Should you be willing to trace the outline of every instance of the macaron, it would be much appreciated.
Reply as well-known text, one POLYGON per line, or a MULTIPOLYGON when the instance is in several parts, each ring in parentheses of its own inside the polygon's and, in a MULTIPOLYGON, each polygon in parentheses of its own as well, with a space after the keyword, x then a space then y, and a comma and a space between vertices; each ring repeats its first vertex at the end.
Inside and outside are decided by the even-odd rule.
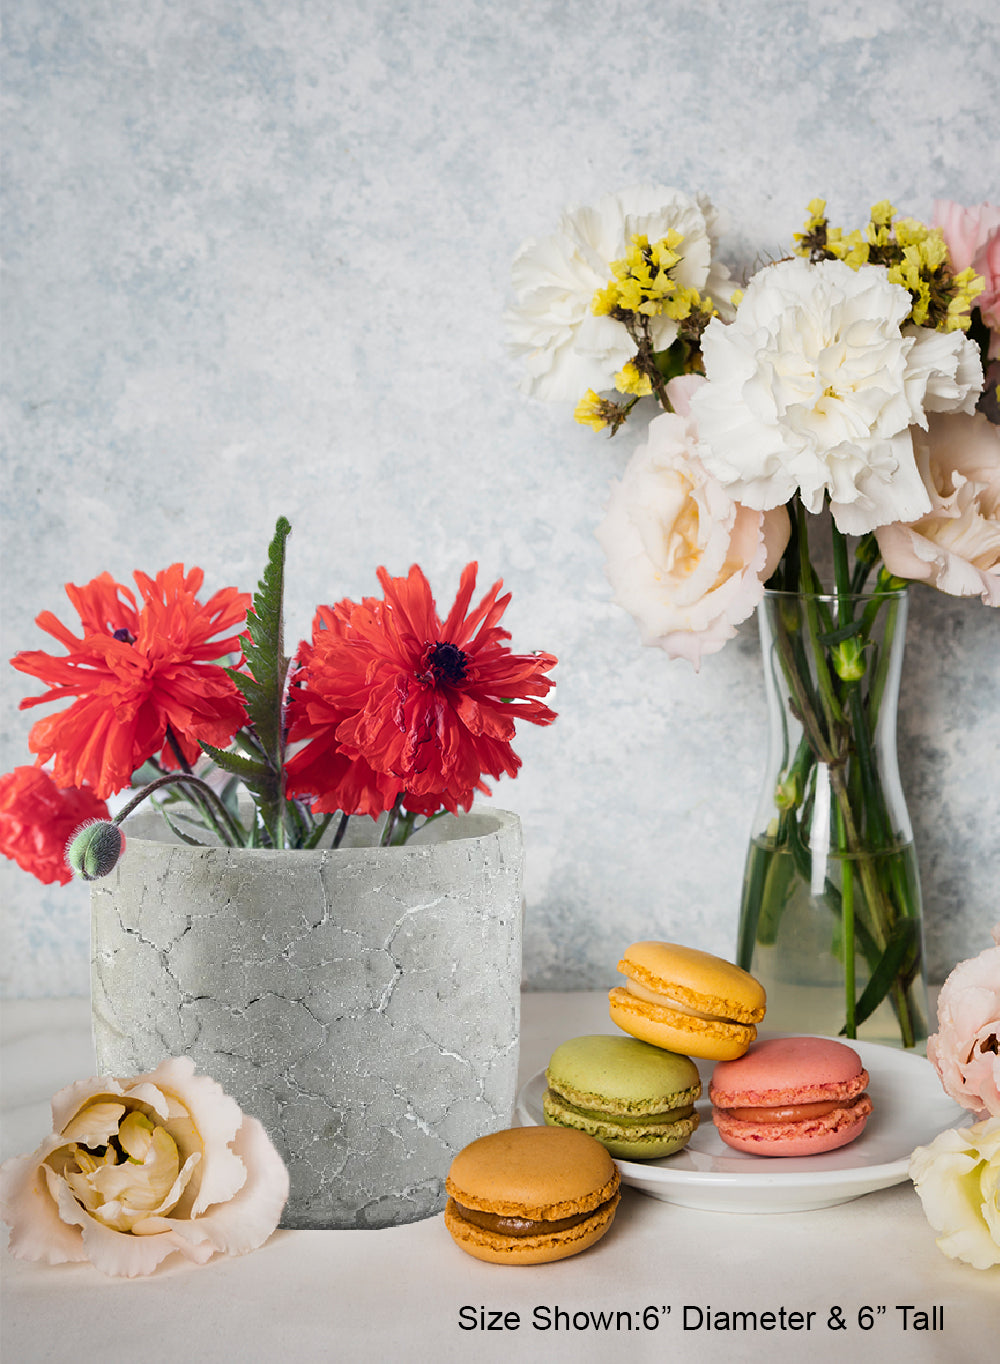
POLYGON ((792 1037, 765 1040, 754 1044, 742 1058, 716 1065, 710 1084, 713 1120, 722 1140, 736 1150, 769 1156, 807 1156, 837 1149, 855 1140, 863 1131, 873 1106, 865 1090, 870 1078, 855 1050, 833 1039, 814 1037, 792 1037))
POLYGON ((597 1139, 614 1156, 635 1161, 669 1156, 684 1147, 700 1121, 693 1105, 702 1091, 698 1070, 689 1057, 670 1053, 629 1036, 587 1035, 564 1042, 553 1053, 546 1072, 548 1087, 543 1097, 544 1118, 548 1125, 579 1130, 597 1139))
POLYGON ((730 962, 706 952, 667 942, 643 941, 627 947, 616 969, 627 977, 625 985, 612 988, 609 997, 610 1019, 628 1034, 672 1052, 716 1060, 729 1060, 742 1056, 756 1037, 756 1024, 763 1019, 767 1000, 764 988, 753 976, 730 962))
POLYGON ((547 1126, 506 1129, 475 1140, 454 1157, 445 1185, 449 1196, 444 1215, 447 1228, 459 1247, 479 1260, 503 1264, 538 1264, 561 1259, 584 1251, 605 1235, 612 1223, 620 1196, 620 1173, 605 1147, 584 1132, 547 1126))

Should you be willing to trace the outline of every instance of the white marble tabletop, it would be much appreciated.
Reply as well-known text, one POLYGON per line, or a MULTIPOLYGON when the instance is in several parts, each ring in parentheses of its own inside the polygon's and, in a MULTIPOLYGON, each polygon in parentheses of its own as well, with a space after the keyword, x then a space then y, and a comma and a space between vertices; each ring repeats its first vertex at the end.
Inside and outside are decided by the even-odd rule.
MULTIPOLYGON (((24 1264, 0 1251, 3 1280, 2 1347, 6 1364, 141 1358, 145 1364, 177 1359, 207 1364, 294 1358, 299 1361, 467 1359, 606 1360, 610 1351, 627 1351, 629 1360, 662 1360, 677 1352, 701 1364, 725 1360, 949 1361, 993 1357, 1000 1321, 1000 1268, 979 1272, 942 1255, 909 1182, 832 1208, 767 1216, 698 1211, 665 1203, 626 1188, 614 1226, 603 1241, 579 1257, 537 1267, 507 1268, 482 1264, 455 1248, 439 1217, 399 1228, 375 1231, 278 1232, 261 1250, 240 1259, 215 1260, 201 1269, 182 1264, 140 1281, 108 1280, 87 1265, 48 1267, 24 1264), (774 1329, 728 1331, 691 1326, 708 1312, 774 1312, 774 1329), (873 1307, 871 1330, 861 1330, 857 1314, 873 1307)), ((49 1130, 48 1098, 61 1085, 94 1073, 87 1000, 10 1001, 2 1006, 2 1156, 31 1151, 49 1130)), ((523 1002, 521 1078, 541 1070, 556 1043, 581 1032, 610 1030, 602 993, 525 994, 523 1002)))

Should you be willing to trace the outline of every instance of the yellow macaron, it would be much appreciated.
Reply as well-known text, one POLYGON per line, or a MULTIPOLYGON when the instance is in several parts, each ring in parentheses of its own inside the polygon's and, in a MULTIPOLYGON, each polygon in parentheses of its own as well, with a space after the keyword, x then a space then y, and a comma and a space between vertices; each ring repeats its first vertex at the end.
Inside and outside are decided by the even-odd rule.
POLYGON ((707 1059, 728 1060, 742 1056, 756 1037, 756 1025, 764 1018, 766 1003, 764 987, 751 975, 727 960, 699 950, 668 942, 644 941, 628 946, 616 968, 626 977, 625 985, 611 989, 608 1006, 612 1021, 627 1033, 666 1050, 707 1059))
POLYGON ((611 1226, 620 1197, 620 1173, 604 1146, 581 1131, 546 1126, 503 1130, 475 1140, 455 1156, 445 1183, 449 1197, 445 1211, 445 1225, 459 1247, 477 1259, 499 1264, 536 1264, 553 1261, 581 1252, 599 1240, 611 1226))

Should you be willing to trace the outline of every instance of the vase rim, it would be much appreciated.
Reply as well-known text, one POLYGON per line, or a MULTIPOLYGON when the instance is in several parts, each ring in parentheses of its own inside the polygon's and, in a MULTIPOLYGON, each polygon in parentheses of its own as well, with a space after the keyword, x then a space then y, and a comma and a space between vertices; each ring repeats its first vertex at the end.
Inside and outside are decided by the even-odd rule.
POLYGON ((347 844, 336 849, 322 846, 313 849, 293 848, 236 847, 216 843, 193 846, 174 839, 169 829, 155 812, 148 810, 138 811, 123 822, 122 828, 126 841, 126 853, 129 844, 151 848, 157 846, 168 848, 172 851, 185 851, 202 857, 235 854, 246 856, 265 862, 281 857, 292 857, 298 859, 366 857, 375 854, 397 854, 420 855, 433 847, 444 847, 502 836, 508 831, 521 827, 517 813, 496 807, 486 809, 442 816, 441 829, 448 829, 453 821, 465 826, 450 837, 411 841, 401 845, 383 847, 377 844, 347 844), (160 836, 150 836, 151 827, 155 824, 153 833, 160 836))
POLYGON ((764 599, 807 599, 834 604, 840 601, 869 601, 877 598, 896 599, 906 598, 908 591, 908 584, 899 587, 875 589, 868 591, 843 593, 831 592, 811 592, 798 590, 764 588, 764 599))

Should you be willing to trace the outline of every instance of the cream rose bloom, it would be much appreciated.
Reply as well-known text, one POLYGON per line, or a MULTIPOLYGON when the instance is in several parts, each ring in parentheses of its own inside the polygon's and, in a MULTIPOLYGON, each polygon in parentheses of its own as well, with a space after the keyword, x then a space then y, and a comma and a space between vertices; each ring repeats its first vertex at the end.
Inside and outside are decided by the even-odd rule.
MULTIPOLYGON (((524 241, 515 258, 511 277, 518 302, 505 316, 511 351, 527 371, 520 387, 528 394, 548 400, 577 402, 589 388, 598 391, 614 388, 614 377, 633 356, 634 347, 623 324, 608 316, 594 317, 591 307, 596 290, 606 287, 612 277, 611 262, 623 258, 634 234, 645 234, 652 243, 674 229, 683 234, 682 259, 672 273, 681 284, 708 294, 724 313, 733 288, 727 268, 714 261, 716 214, 707 197, 693 198, 675 189, 643 184, 602 198, 592 207, 574 207, 565 212, 554 235, 524 241)), ((651 328, 655 349, 666 349, 676 338, 679 324, 664 316, 653 317, 651 328)))
POLYGON ((992 1117, 1000 1117, 1000 927, 999 923, 993 931, 996 946, 958 964, 946 979, 937 1000, 938 1030, 928 1039, 927 1056, 937 1070, 946 1093, 961 1106, 976 1113, 988 1112, 992 1117))
POLYGON ((931 416, 926 436, 916 432, 914 441, 917 466, 931 503, 928 513, 911 523, 896 522, 877 528, 876 537, 887 568, 898 577, 925 581, 949 595, 979 595, 987 605, 1000 606, 1000 430, 983 415, 954 414, 946 418, 931 416))
POLYGON ((917 1148, 912 1154, 909 1171, 929 1222, 938 1233, 937 1244, 945 1254, 983 1270, 1000 1263, 1000 1118, 992 1118, 968 1128, 942 1132, 929 1146, 917 1148))
POLYGON ((736 633, 735 626, 749 616, 763 595, 763 585, 776 566, 789 538, 789 522, 784 506, 764 513, 738 505, 721 485, 707 473, 697 455, 697 430, 690 412, 689 394, 705 381, 691 377, 672 381, 667 390, 676 412, 657 417, 650 423, 647 442, 632 455, 621 482, 613 485, 607 513, 596 533, 606 555, 606 570, 618 603, 636 619, 644 644, 662 647, 671 658, 686 658, 698 670, 702 656, 716 652, 736 633))
POLYGON ((93 1078, 62 1089, 52 1100, 53 1132, 32 1155, 13 1158, 0 1166, 0 1215, 12 1228, 9 1250, 19 1258, 51 1263, 89 1260, 106 1275, 134 1277, 149 1273, 174 1253, 201 1264, 217 1253, 239 1255, 259 1247, 276 1228, 288 1194, 288 1172, 261 1124, 249 1116, 209 1077, 196 1075, 190 1058, 171 1058, 150 1073, 130 1079, 93 1078))
POLYGON ((702 339, 707 383, 692 399, 700 434, 702 462, 738 502, 762 510, 778 506, 798 492, 807 511, 818 514, 828 493, 835 522, 845 533, 862 534, 891 521, 913 521, 931 509, 915 460, 910 427, 927 425, 927 411, 973 410, 983 376, 976 349, 961 332, 945 334, 903 325, 912 305, 907 290, 889 282, 884 267, 867 266, 856 271, 836 259, 813 264, 797 257, 763 269, 751 281, 730 325, 713 318, 702 339))

